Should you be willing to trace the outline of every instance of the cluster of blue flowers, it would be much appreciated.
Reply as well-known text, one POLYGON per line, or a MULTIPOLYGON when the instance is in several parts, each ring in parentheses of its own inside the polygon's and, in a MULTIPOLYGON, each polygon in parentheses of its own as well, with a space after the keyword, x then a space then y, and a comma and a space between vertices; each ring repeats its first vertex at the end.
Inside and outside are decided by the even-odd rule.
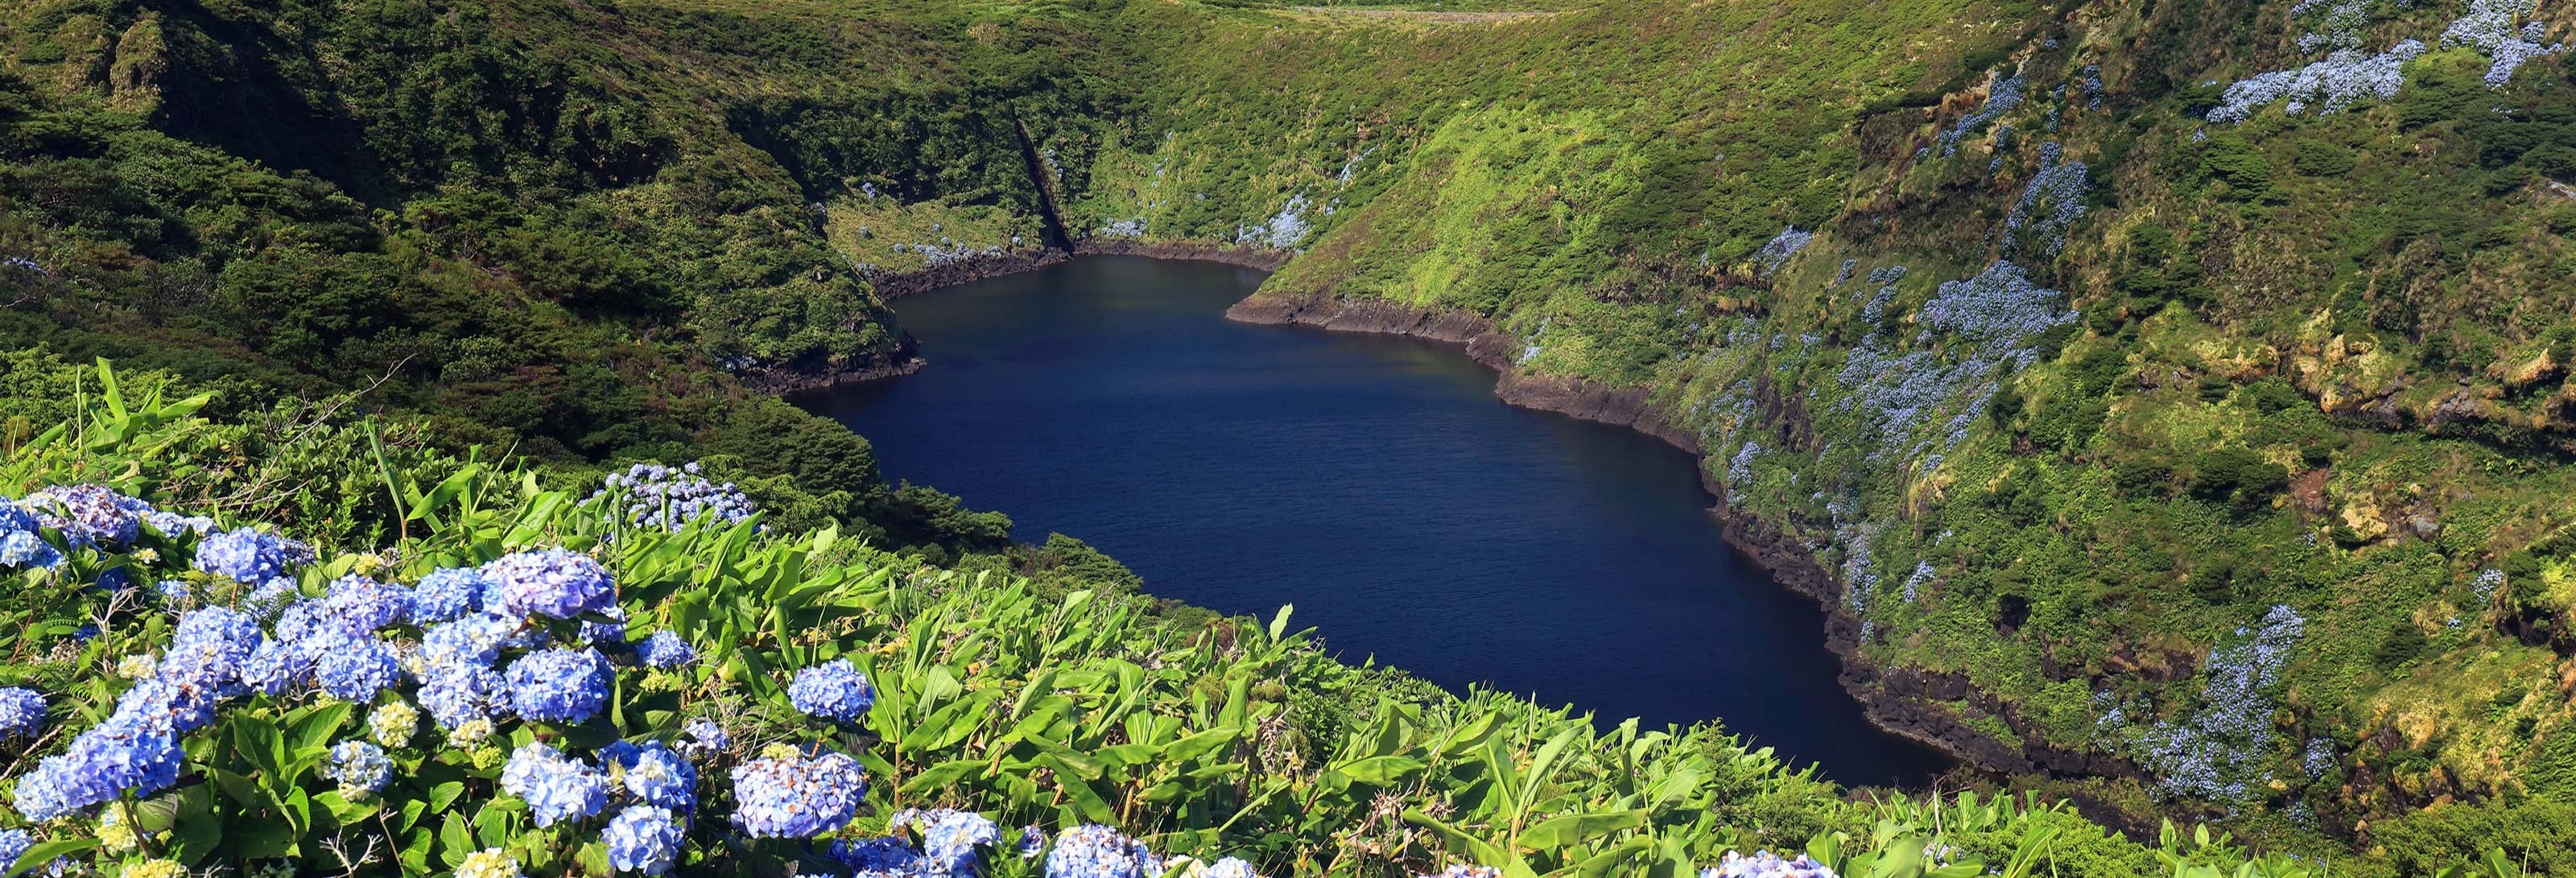
POLYGON ((1313 231, 1304 214, 1310 203, 1303 193, 1293 193, 1279 212, 1261 223, 1239 226, 1234 241, 1240 244, 1258 244, 1281 250, 1294 249, 1313 231))
POLYGON ((489 581, 481 601, 484 611, 512 617, 541 616, 556 619, 572 619, 586 613, 603 611, 614 603, 614 584, 606 569, 585 555, 558 548, 512 553, 485 565, 480 572, 489 581))
POLYGON ((30 689, 18 687, 0 688, 0 738, 27 737, 42 729, 48 717, 48 706, 42 694, 30 689))
POLYGON ((874 703, 874 691, 865 676, 846 659, 839 659, 828 663, 799 670, 787 690, 792 706, 804 714, 852 725, 862 719, 874 703))
POLYGON ((836 752, 822 752, 812 756, 778 755, 748 761, 734 767, 731 774, 737 804, 732 819, 737 828, 750 836, 769 838, 809 838, 839 829, 856 815, 867 785, 856 760, 836 752))
POLYGON ((2358 49, 2362 43, 2362 30, 2370 21, 2372 0, 2302 0, 2290 9, 2291 17, 2298 17, 2320 8, 2325 9, 2325 15, 2317 28, 2301 36, 2296 43, 2302 52, 2312 52, 2322 49, 2358 49))
POLYGON ((512 709, 523 718, 540 722, 581 723, 598 714, 606 705, 611 674, 606 658, 593 648, 577 650, 554 648, 526 654, 511 663, 503 679, 512 709))
POLYGON ((832 859, 855 872, 858 878, 971 878, 978 874, 979 849, 999 842, 999 829, 991 820, 973 812, 944 809, 924 810, 906 809, 893 814, 887 826, 895 835, 859 840, 834 841, 828 852, 832 859), (901 835, 908 830, 920 837, 918 849, 901 835))
POLYGON ((571 757, 544 743, 529 743, 513 751, 500 777, 501 789, 527 802, 533 820, 539 828, 594 816, 606 805, 608 797, 608 778, 605 772, 575 757, 571 757))
MULTIPOLYGON (((2075 313, 2063 307, 2063 294, 2032 284, 2024 270, 2008 260, 1998 260, 1974 277, 1941 283, 1917 315, 1928 342, 1931 332, 1949 333, 1958 343, 1942 350, 1922 349, 1903 351, 1874 331, 1849 351, 1837 378, 1852 393, 1839 404, 1842 410, 1855 412, 1862 420, 1862 434, 1854 438, 1879 447, 1868 456, 1873 461, 1908 438, 1935 411, 1959 399, 1958 414, 1946 423, 1946 442, 1955 447, 1997 387, 1989 377, 2005 362, 2027 363, 2038 355, 2031 345, 2038 335, 2075 319, 2075 313)), ((1929 439, 1907 451, 1907 457, 1929 448, 1929 439)))
POLYGON ((213 695, 191 685, 148 679, 125 692, 109 719, 77 736, 65 752, 45 758, 18 780, 13 804, 30 821, 42 822, 73 815, 129 793, 142 797, 166 788, 177 782, 182 759, 178 736, 212 721, 213 695))
POLYGON ((2067 230, 2088 211, 2085 196, 2089 183, 2088 167, 2082 162, 2061 162, 2063 148, 2056 140, 2042 144, 2040 170, 2024 189, 2005 221, 2004 251, 2010 254, 2020 239, 2013 234, 2027 229, 2046 255, 2055 256, 2063 249, 2067 230))
POLYGON ((55 566, 63 561, 62 553, 44 540, 37 531, 40 526, 38 518, 15 501, 0 500, 0 568, 42 568, 55 566))
POLYGON ((361 799, 382 790, 392 778, 393 763, 381 747, 365 741, 347 740, 333 746, 324 770, 325 776, 337 782, 343 795, 352 799, 361 799))
MULTIPOLYGON (((82 816, 118 798, 148 796, 179 782, 182 737, 211 723, 224 703, 258 694, 291 698, 309 690, 364 706, 397 692, 366 716, 370 740, 345 739, 332 746, 320 771, 353 800, 378 794, 393 781, 398 763, 386 748, 407 746, 421 713, 400 692, 416 682, 418 703, 460 744, 472 747, 492 738, 503 718, 579 723, 601 712, 607 700, 615 655, 628 650, 613 577, 590 557, 556 548, 514 553, 477 568, 438 569, 410 588, 361 575, 343 576, 314 598, 300 594, 294 573, 315 559, 309 547, 252 528, 223 530, 207 519, 172 515, 98 487, 40 490, 24 504, 0 502, 0 531, 34 534, 39 526, 59 533, 70 549, 131 547, 147 527, 165 535, 198 534, 188 566, 258 588, 231 606, 164 603, 178 617, 165 652, 130 656, 117 664, 136 682, 118 696, 112 714, 17 779, 13 801, 23 818, 38 822, 82 816), (584 647, 555 647, 556 627, 577 625, 592 638, 584 647)), ((539 744, 513 752, 501 785, 526 800, 540 825, 590 819, 612 804, 627 804, 605 835, 619 868, 656 875, 676 863, 687 815, 695 811, 697 771, 685 755, 661 744, 620 744, 602 749, 600 767, 539 744)), ((43 694, 28 689, 0 689, 0 735, 23 736, 41 730, 49 712, 43 694)), ((650 636, 633 660, 660 668, 694 661, 695 649, 672 631, 650 636)), ((506 854, 476 855, 475 875, 516 875, 506 854)), ((700 720, 690 724, 695 738, 722 746, 722 730, 700 720)))
POLYGON ((501 774, 502 790, 527 802, 534 822, 540 827, 582 823, 620 805, 599 836, 614 867, 621 871, 660 876, 679 862, 690 816, 697 810, 697 771, 688 758, 657 740, 637 745, 619 740, 599 749, 597 765, 542 743, 528 743, 513 751, 501 774))
POLYGON ((691 462, 678 468, 649 463, 635 464, 622 473, 607 474, 602 488, 591 496, 590 501, 614 500, 622 503, 626 520, 636 525, 676 532, 697 519, 710 517, 723 524, 737 524, 757 512, 753 502, 732 483, 717 483, 703 477, 701 463, 691 462))
POLYGON ((2367 55, 2356 49, 2337 50, 2324 59, 2296 69, 2265 72, 2233 83, 2222 95, 2220 106, 2209 111, 2204 118, 2214 122, 2241 123, 2265 106, 2286 100, 2284 112, 2296 116, 2315 105, 2320 115, 2334 115, 2359 100, 2392 98, 2404 84, 2403 66, 2427 50, 2421 41, 2407 39, 2378 54, 2367 55))
POLYGON ((695 648, 675 632, 664 630, 656 632, 637 645, 636 649, 639 660, 648 667, 658 669, 672 669, 692 663, 698 658, 695 648))
POLYGON ((2539 20, 2516 25, 2519 20, 2537 10, 2537 0, 2473 0, 2465 14, 2451 23, 2440 37, 2443 47, 2472 46, 2488 55, 2493 62, 2484 80, 2491 89, 2500 89, 2507 85, 2516 69, 2527 61, 2568 50, 2565 42, 2543 45, 2546 30, 2539 20))
POLYGON ((2203 798, 2224 803, 2239 803, 2258 793, 2275 737, 2271 693, 2304 630, 2304 618, 2287 606, 2275 606, 2256 625, 2240 627, 2214 647, 2204 668, 2203 704, 2189 715, 2138 734, 2142 762, 2158 770, 2161 788, 2168 794, 2203 798))
POLYGON ((148 503, 99 485, 51 486, 29 494, 19 504, 33 512, 41 526, 59 531, 72 548, 129 545, 138 538, 145 518, 157 511, 148 503))
POLYGON ((1109 827, 1097 825, 1083 825, 1061 832, 1046 856, 1046 878, 1152 878, 1163 874, 1163 865, 1143 843, 1130 838, 1109 827))
POLYGON ((1764 273, 1774 272, 1790 258, 1803 249, 1813 239, 1813 233, 1790 226, 1785 228, 1756 252, 1755 258, 1760 264, 1764 273))
POLYGON ((611 866, 619 871, 661 876, 677 863, 684 842, 685 830, 680 817, 668 809, 651 805, 628 805, 612 819, 601 835, 611 866))
POLYGON ((1991 76, 1987 100, 1976 110, 1960 118, 1953 127, 1942 132, 1937 139, 1944 157, 1955 155, 1963 138, 2019 106, 2025 99, 2026 80, 2017 69, 2008 77, 1999 70, 1991 76))
POLYGON ((209 534, 197 543, 193 563, 194 569, 254 586, 265 586, 284 579, 283 587, 293 587, 292 576, 296 569, 316 560, 313 550, 303 543, 251 528, 241 528, 209 534))
POLYGON ((1700 878, 1839 878, 1834 871, 1803 854, 1786 860, 1767 850, 1752 856, 1745 856, 1735 851, 1728 851, 1717 866, 1702 870, 1700 878))
POLYGON ((1987 349, 2005 351, 2017 349, 2029 339, 2074 319, 2074 313, 2062 306, 2063 294, 2032 284, 2024 270, 2008 260, 1999 260, 1972 278, 1941 283, 1919 313, 1921 322, 1935 330, 1949 333, 1987 349))

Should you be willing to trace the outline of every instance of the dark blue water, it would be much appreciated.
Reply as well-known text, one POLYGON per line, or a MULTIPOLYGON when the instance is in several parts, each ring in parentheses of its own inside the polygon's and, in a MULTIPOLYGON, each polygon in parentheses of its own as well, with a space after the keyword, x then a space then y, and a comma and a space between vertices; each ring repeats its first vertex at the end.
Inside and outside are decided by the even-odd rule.
POLYGON ((1476 681, 1614 717, 1643 716, 1650 725, 1722 718, 1728 727, 1847 784, 1921 783, 1946 765, 1926 748, 1873 729, 1838 684, 1817 608, 1729 552, 1689 455, 1630 430, 1506 406, 1490 394, 1495 376, 1452 347, 1412 339, 1227 322, 1221 313, 1260 284, 1262 273, 1215 264, 1103 257, 900 299, 894 308, 930 363, 917 375, 805 397, 798 404, 846 423, 873 441, 886 477, 927 484, 1013 518, 1018 539, 1041 542, 1051 530, 1081 538, 1137 571, 1153 593, 1231 613, 1267 616, 1294 603, 1293 627, 1314 626, 1345 657, 1373 656, 1457 691, 1476 681))

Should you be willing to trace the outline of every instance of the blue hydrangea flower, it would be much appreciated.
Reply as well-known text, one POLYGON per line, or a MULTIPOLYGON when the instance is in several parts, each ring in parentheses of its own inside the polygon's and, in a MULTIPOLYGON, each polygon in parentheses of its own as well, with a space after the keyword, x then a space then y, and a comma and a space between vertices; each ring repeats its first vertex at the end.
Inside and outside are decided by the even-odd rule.
POLYGON ((366 634, 407 619, 411 614, 412 593, 409 589, 379 581, 367 576, 353 574, 334 581, 320 604, 319 610, 332 627, 355 633, 366 634))
POLYGON ((425 679, 418 696, 423 707, 443 729, 453 731, 471 721, 490 720, 497 709, 504 707, 504 681, 499 673, 488 668, 461 666, 434 667, 425 679))
POLYGON ((226 607, 215 606, 190 610, 181 617, 168 652, 161 661, 158 673, 165 679, 207 687, 228 694, 237 694, 246 662, 264 642, 264 635, 256 619, 226 607))
MULTIPOLYGON (((43 727, 48 717, 48 706, 43 696, 34 690, 18 687, 0 688, 0 738, 11 738, 31 735, 43 727)), ((0 867, 5 867, 7 860, 0 857, 0 867)))
POLYGON ((5 875, 12 871, 16 862, 26 854, 34 844, 28 831, 23 829, 0 830, 0 875, 5 875))
POLYGON ((452 621, 436 624, 425 630, 422 641, 424 662, 432 666, 489 667, 498 660, 500 651, 523 624, 517 620, 483 613, 473 613, 452 621))
POLYGON ((261 693, 273 696, 287 695, 312 682, 315 662, 311 654, 294 643, 279 639, 270 639, 260 644, 241 664, 240 681, 261 693))
POLYGON ((195 603, 195 591, 186 581, 175 579, 164 579, 153 583, 153 590, 165 609, 179 611, 192 607, 195 603))
POLYGON ((866 678, 845 658, 828 663, 799 670, 788 689, 791 704, 798 710, 809 715, 846 723, 854 723, 863 717, 873 705, 874 692, 866 678))
POLYGON ((861 874, 912 874, 919 871, 921 856, 899 837, 882 836, 858 841, 837 840, 832 843, 828 855, 835 861, 861 874))
POLYGON ((1839 878, 1834 871, 1802 854, 1786 861, 1770 851, 1761 851, 1751 858, 1731 850, 1726 853, 1718 866, 1701 870, 1701 878, 1839 878))
POLYGON ((613 579, 605 568, 588 556, 558 548, 507 554, 481 568, 492 584, 483 599, 486 610, 519 617, 539 615, 566 620, 613 605, 615 594, 613 579))
POLYGON ((998 843, 998 826, 991 820, 973 812, 945 809, 919 811, 907 809, 896 814, 889 822, 890 828, 913 828, 922 835, 922 854, 939 873, 956 876, 974 875, 978 847, 998 843))
POLYGON ((694 810, 697 772, 689 760, 660 741, 649 741, 639 747, 629 744, 613 756, 603 749, 603 761, 612 761, 623 767, 623 785, 638 801, 680 813, 688 813, 694 810))
POLYGON ((292 643, 303 641, 306 637, 324 629, 326 624, 321 619, 322 609, 319 601, 293 601, 282 607, 272 624, 272 633, 276 640, 292 643))
POLYGON ((1263 878, 1248 862, 1238 858, 1226 857, 1208 867, 1204 878, 1263 878))
POLYGON ((396 657, 384 643, 371 637, 347 637, 336 639, 328 648, 321 650, 315 662, 315 677, 323 691, 336 698, 362 704, 371 700, 384 689, 394 685, 400 680, 401 670, 396 657))
POLYGON ((289 574, 294 567, 314 561, 314 552, 305 544, 250 528, 241 528, 209 535, 197 544, 193 564, 195 569, 244 583, 260 583, 289 574))
POLYGON ((751 516, 755 510, 752 502, 731 483, 716 484, 700 476, 700 464, 693 462, 678 469, 651 463, 633 465, 623 474, 612 473, 604 478, 603 487, 584 502, 595 502, 614 498, 613 492, 623 492, 625 519, 640 526, 653 527, 676 532, 700 517, 711 517, 724 524, 735 524, 751 516))
POLYGON ((730 737, 718 724, 711 720, 700 718, 691 720, 684 724, 683 730, 688 736, 688 740, 681 742, 680 749, 685 753, 701 757, 721 752, 731 747, 730 737))
POLYGON ((143 517, 155 510, 147 503, 99 485, 51 486, 30 494, 19 503, 34 513, 40 525, 60 531, 68 543, 75 548, 91 547, 103 544, 121 546, 132 543, 139 535, 143 517))
POLYGON ((394 765, 382 749, 373 743, 357 740, 346 740, 333 746, 323 770, 324 775, 338 783, 344 796, 354 798, 381 791, 390 779, 394 765))
POLYGON ((599 611, 598 615, 607 617, 610 621, 596 621, 585 618, 580 624, 577 640, 580 644, 598 647, 612 651, 623 650, 627 645, 625 641, 627 616, 624 609, 613 604, 599 611))
POLYGON ((526 801, 537 826, 544 827, 568 820, 580 820, 596 814, 606 805, 608 780, 603 773, 545 744, 531 743, 514 750, 501 775, 501 785, 505 791, 526 801))
POLYGON ((0 535, 0 567, 19 569, 47 568, 63 563, 64 557, 61 552, 32 531, 14 530, 0 535))
POLYGON ((443 568, 426 574, 412 591, 410 622, 421 626, 452 620, 481 608, 482 595, 490 586, 490 581, 478 570, 471 568, 443 568))
POLYGON ((210 688, 153 677, 143 680, 120 695, 114 716, 132 718, 149 725, 181 734, 200 728, 213 720, 217 698, 210 688))
POLYGON ((606 705, 609 681, 606 659, 594 650, 551 649, 520 657, 509 666, 506 677, 507 694, 514 710, 522 717, 534 721, 576 723, 587 721, 606 705))
POLYGON ((157 792, 176 783, 182 758, 174 729, 120 712, 98 726, 76 737, 66 752, 46 758, 19 778, 13 800, 20 814, 30 821, 42 822, 73 814, 131 791, 138 796, 157 792))
POLYGON ((668 629, 654 633, 638 646, 639 659, 648 667, 659 669, 668 669, 682 666, 697 660, 696 650, 683 638, 668 629))
POLYGON ((828 752, 809 759, 768 758, 749 761, 734 768, 731 773, 737 804, 733 820, 739 830, 754 837, 808 838, 841 828, 855 816, 865 791, 865 780, 857 762, 844 754, 828 752))
POLYGON ((1149 878, 1162 872, 1160 862, 1143 843, 1129 838, 1106 826, 1088 824, 1066 830, 1058 836, 1046 859, 1045 872, 1047 878, 1149 878))
POLYGON ((619 871, 655 875, 662 875, 676 862, 683 839, 682 829, 671 811, 648 805, 634 805, 626 808, 613 818, 601 837, 606 847, 610 864, 619 871))
POLYGON ((199 515, 185 515, 156 509, 146 514, 143 519, 158 533, 172 537, 209 533, 218 529, 219 525, 210 517, 199 515))

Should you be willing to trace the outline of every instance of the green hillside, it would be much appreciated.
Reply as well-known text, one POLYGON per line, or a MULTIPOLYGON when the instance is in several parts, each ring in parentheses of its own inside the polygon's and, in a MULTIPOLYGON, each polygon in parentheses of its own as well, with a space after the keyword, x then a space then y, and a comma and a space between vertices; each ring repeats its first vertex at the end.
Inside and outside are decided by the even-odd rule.
MULTIPOLYGON (((861 438, 776 400, 776 391, 904 372, 916 363, 878 288, 1018 267, 1058 247, 1287 256, 1243 315, 1401 331, 1417 316, 1469 315, 1486 329, 1469 347, 1519 380, 1641 392, 1658 432, 1694 442, 1746 548, 1836 609, 1825 632, 1877 719, 1962 756, 1962 784, 2079 802, 2085 819, 2149 838, 2164 818, 2215 821, 2258 850, 2326 854, 2335 873, 2421 875, 2496 848, 2534 874, 2576 874, 2576 466, 2576 82, 2566 10, 2522 0, 2202 0, 1391 3, 467 0, 362 4, 43 0, 0 7, 0 334, 11 354, 0 439, 15 460, 76 406, 58 362, 104 357, 215 393, 203 414, 232 431, 187 467, 114 476, 351 553, 418 538, 372 483, 384 467, 452 470, 465 455, 571 482, 633 460, 703 460, 787 534, 837 528, 890 564, 1132 589, 1133 576, 1073 539, 1013 547, 1005 520, 922 486, 885 484, 861 438), (308 437, 276 428, 364 416, 381 432, 308 437), (247 487, 185 472, 292 472, 247 487)), ((1886 811, 1763 767, 1780 815, 1666 802, 1575 847, 1705 865, 1730 846, 1796 847, 1838 828, 1873 852, 1921 828, 1872 834, 1886 811)), ((1272 873, 1397 874, 1483 851, 1399 812, 1374 816, 1405 844, 1342 861, 1359 829, 1262 812, 1259 832, 1115 819, 1189 850, 1251 849, 1272 873)), ((0 494, 111 477, 94 463, 24 463, 0 494)), ((2058 875, 2170 872, 2146 846, 2106 839, 2122 866, 2058 875)), ((1020 787, 950 801, 1045 823, 1020 787)), ((1171 645, 1236 624, 1162 605, 1171 645)), ((1324 742, 1362 719, 1310 717, 1324 742)), ((1577 868, 1558 850, 1528 868, 1577 868)))

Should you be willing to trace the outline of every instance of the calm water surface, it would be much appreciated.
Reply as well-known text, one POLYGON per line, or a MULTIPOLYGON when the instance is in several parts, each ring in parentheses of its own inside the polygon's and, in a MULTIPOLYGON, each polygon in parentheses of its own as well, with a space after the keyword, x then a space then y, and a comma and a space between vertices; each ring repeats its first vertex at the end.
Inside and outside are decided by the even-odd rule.
POLYGON ((1452 347, 1412 339, 1227 322, 1221 313, 1260 284, 1262 273, 1209 263, 1105 257, 901 299, 894 307, 930 362, 916 375, 797 399, 872 439, 887 477, 927 484, 1013 517, 1017 539, 1041 542, 1051 530, 1081 538, 1137 571, 1154 594, 1264 619, 1285 603, 1348 658, 1370 655, 1458 691, 1478 682, 1615 717, 1643 716, 1650 725, 1713 718, 1845 783, 1920 783, 1945 766, 1930 750, 1873 729, 1838 684, 1817 609, 1729 552, 1688 454, 1626 429, 1509 407, 1492 397, 1493 375, 1452 347))

